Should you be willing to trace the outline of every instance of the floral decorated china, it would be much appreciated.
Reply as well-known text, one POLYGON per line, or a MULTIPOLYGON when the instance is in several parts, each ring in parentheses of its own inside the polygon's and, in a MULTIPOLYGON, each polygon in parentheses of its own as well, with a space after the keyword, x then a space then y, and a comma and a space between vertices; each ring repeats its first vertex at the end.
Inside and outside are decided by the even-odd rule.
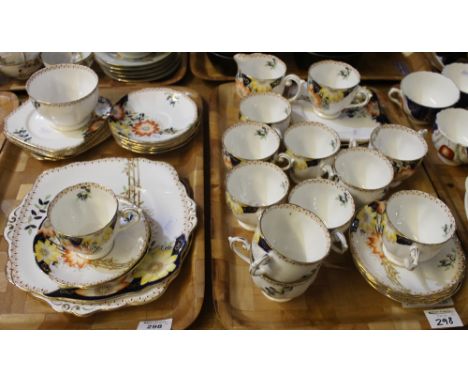
POLYGON ((339 151, 341 144, 338 134, 333 130, 325 125, 317 122, 300 122, 290 126, 284 133, 283 141, 286 148, 285 154, 289 157, 292 163, 292 167, 290 173, 292 179, 297 183, 307 179, 316 178, 321 177, 323 170, 323 166, 333 164, 336 153, 339 151))
POLYGON ((172 141, 185 134, 195 127, 199 117, 196 103, 187 94, 168 88, 147 88, 130 93, 119 100, 113 108, 112 114, 109 119, 109 125, 113 133, 132 143, 144 145, 160 145, 172 141))
POLYGON ((48 206, 48 222, 60 247, 65 251, 70 251, 77 255, 90 260, 96 260, 108 255, 114 246, 114 241, 117 234, 130 228, 144 218, 143 212, 137 207, 122 203, 110 189, 99 184, 90 182, 85 182, 73 185, 62 190, 54 197, 48 206))
POLYGON ((32 74, 42 67, 42 63, 39 52, 8 52, 0 54, 0 72, 9 77, 21 80, 25 80, 29 78, 32 74))
POLYGON ((454 236, 456 228, 455 220, 449 209, 443 202, 429 194, 416 190, 397 192, 390 197, 387 203, 386 210, 382 218, 382 237, 384 254, 389 260, 412 271, 423 262, 428 261, 438 254, 444 245, 454 236))
POLYGON ((233 56, 238 68, 235 80, 237 92, 240 97, 244 97, 250 94, 255 93, 276 92, 282 95, 286 82, 291 81, 296 82, 299 92, 301 81, 296 75, 286 75, 287 68, 285 63, 277 57, 272 55, 259 53, 245 54, 239 53, 233 56))
POLYGON ((355 207, 353 198, 349 192, 342 186, 330 180, 322 179, 311 179, 303 182, 295 186, 289 194, 289 203, 295 204, 312 212, 318 216, 324 223, 329 230, 332 241, 331 249, 338 253, 343 253, 347 251, 348 245, 345 235, 348 229, 355 212, 355 207))
POLYGON ((290 168, 290 159, 283 155, 278 155, 278 151, 281 143, 281 139, 278 133, 268 125, 255 122, 239 122, 229 127, 224 133, 222 138, 223 152, 223 161, 227 168, 230 169, 241 163, 254 160, 271 161, 283 160, 287 163, 283 169, 290 168))
POLYGON ((440 111, 446 108, 453 107, 459 100, 460 96, 460 92, 452 80, 440 74, 426 71, 420 71, 411 73, 404 77, 400 84, 400 88, 391 88, 388 93, 389 98, 395 103, 400 106, 411 119, 414 123, 431 124, 434 122, 436 114, 440 111))
POLYGON ((458 289, 464 277, 465 271, 465 256, 459 241, 455 236, 446 243, 437 256, 428 261, 422 263, 415 269, 411 271, 393 264, 385 255, 382 248, 383 216, 385 209, 385 202, 374 202, 361 208, 354 219, 350 229, 350 246, 353 259, 358 269, 366 281, 374 288, 384 295, 402 303, 419 304, 435 304, 452 296, 458 289))
POLYGON ((341 113, 339 117, 332 119, 323 118, 316 114, 311 103, 302 97, 291 103, 292 107, 292 123, 296 123, 304 121, 317 122, 322 123, 336 131, 339 136, 342 143, 347 143, 353 141, 360 143, 367 143, 373 130, 383 123, 388 123, 388 119, 381 109, 377 96, 374 93, 369 102, 365 107, 352 109, 348 109, 341 113))
POLYGON ((435 124, 435 129, 432 136, 432 140, 437 151, 438 155, 442 162, 449 165, 457 165, 468 164, 468 110, 457 108, 451 108, 442 111, 437 114, 435 124))
POLYGON ((130 68, 150 66, 162 62, 169 57, 174 54, 170 52, 152 53, 148 55, 141 57, 124 57, 122 54, 110 52, 96 52, 95 54, 97 61, 103 62, 107 65, 111 67, 124 68, 130 68))
MULTIPOLYGON (((131 159, 117 158, 108 158, 100 160, 76 163, 46 171, 37 179, 31 191, 26 197, 13 223, 8 224, 4 233, 9 245, 8 253, 9 257, 8 264, 10 279, 17 287, 37 295, 52 299, 103 300, 102 304, 91 310, 104 310, 131 304, 137 301, 126 294, 143 293, 147 289, 159 284, 176 273, 186 249, 190 235, 197 223, 195 203, 189 197, 174 168, 166 163, 152 161, 142 158, 131 159), (105 185, 143 210, 151 229, 151 239, 147 254, 135 268, 122 279, 90 289, 63 289, 37 266, 33 251, 33 243, 39 229, 40 221, 47 215, 47 207, 53 196, 66 187, 78 182, 98 182, 105 185), (113 305, 115 299, 119 301, 117 305, 113 305)), ((151 292, 156 294, 153 298, 160 297, 162 290, 151 292)))
MULTIPOLYGON (((311 65, 308 71, 307 92, 316 114, 325 119, 334 119, 339 117, 344 110, 351 108, 360 108, 366 106, 372 97, 372 93, 368 89, 359 86, 360 80, 360 75, 358 71, 350 65, 344 62, 329 60, 324 60, 311 65)), ((299 91, 291 100, 295 100, 299 97, 300 93, 299 91)), ((305 81, 301 81, 305 86, 305 81)))
POLYGON ((280 204, 268 208, 263 211, 250 245, 244 237, 229 237, 230 246, 234 253, 245 261, 250 262, 249 258, 245 256, 245 252, 251 252, 254 260, 250 265, 250 271, 252 275, 265 275, 274 280, 285 283, 295 282, 310 278, 317 272, 322 262, 329 252, 331 243, 330 236, 326 227, 318 216, 307 210, 294 204, 280 204), (243 249, 238 248, 239 244, 243 249))
POLYGON ((240 119, 243 121, 252 121, 266 124, 278 130, 283 133, 290 124, 291 110, 291 106, 288 100, 278 94, 270 92, 271 93, 255 93, 243 98, 240 103, 240 119))
POLYGON ((390 161, 382 154, 376 150, 358 147, 353 147, 339 152, 336 157, 333 167, 329 166, 324 166, 325 174, 330 178, 339 181, 345 186, 351 194, 356 204, 360 206, 382 198, 387 191, 393 179, 394 173, 393 167, 390 161))
POLYGON ((82 128, 89 122, 96 107, 98 102, 99 92, 98 85, 99 79, 96 73, 91 69, 83 65, 69 64, 55 65, 42 69, 31 76, 26 83, 26 89, 33 105, 37 112, 53 123, 56 129, 64 131, 70 131, 82 128))
MULTIPOLYGON (((146 252, 150 237, 150 229, 143 214, 137 222, 117 235, 110 251, 103 258, 95 259, 88 259, 73 250, 64 246, 47 217, 41 224, 34 239, 34 255, 38 267, 62 287, 87 288, 105 283, 119 278, 125 274, 139 262, 146 252)), ((118 201, 125 208, 135 208, 123 198, 118 201)))
MULTIPOLYGON (((171 282, 177 277, 190 245, 190 241, 187 243, 182 240, 177 240, 172 252, 168 250, 168 246, 157 246, 152 242, 153 249, 146 252, 145 257, 145 263, 140 262, 134 271, 135 277, 131 273, 117 280, 108 282, 95 287, 90 287, 85 289, 71 288, 61 288, 47 295, 31 293, 36 297, 46 302, 56 311, 69 313, 79 316, 85 316, 100 311, 105 311, 117 309, 121 307, 145 304, 162 296, 171 282), (144 278, 152 281, 142 285, 139 279, 144 278)), ((23 199, 22 203, 10 213, 5 231, 5 237, 8 243, 11 242, 15 224, 26 199, 23 199)), ((11 265, 8 261, 6 268, 7 279, 14 285, 11 274, 11 265)))
POLYGON ((289 180, 285 173, 277 166, 269 162, 255 161, 249 161, 238 165, 228 172, 226 179, 226 200, 231 210, 241 226, 246 229, 251 231, 255 230, 258 220, 264 208, 281 202, 286 198, 289 188, 289 180))
POLYGON ((416 132, 416 131, 410 128, 404 126, 391 124, 387 124, 376 128, 373 132, 369 143, 369 147, 378 150, 390 160, 394 169, 394 179, 391 186, 396 186, 414 174, 428 151, 428 147, 424 136, 427 132, 426 128, 416 132))
MULTIPOLYGON (((110 136, 110 133, 107 127, 107 122, 93 119, 88 125, 79 130, 67 132, 57 130, 52 122, 41 115, 35 109, 31 100, 28 100, 18 108, 5 119, 4 132, 7 139, 13 143, 33 153, 44 156, 64 158, 71 157, 89 149, 110 136)), ((100 102, 106 102, 106 100, 100 97, 100 102)))
POLYGON ((94 57, 92 52, 42 52, 41 57, 42 61, 46 67, 53 65, 70 63, 75 64, 84 65, 90 67, 93 62, 94 57))
POLYGON ((445 66, 442 71, 442 74, 453 81, 460 91, 461 96, 460 100, 457 106, 466 108, 468 105, 468 63, 453 63, 445 66))

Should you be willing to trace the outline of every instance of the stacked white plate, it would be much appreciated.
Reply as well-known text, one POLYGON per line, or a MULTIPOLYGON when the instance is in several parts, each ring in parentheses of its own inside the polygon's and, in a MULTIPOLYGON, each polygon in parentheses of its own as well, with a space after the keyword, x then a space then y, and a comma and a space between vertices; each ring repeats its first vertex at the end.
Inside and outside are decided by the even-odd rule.
POLYGON ((95 52, 95 59, 98 63, 105 74, 113 79, 124 82, 145 82, 158 80, 167 77, 175 72, 179 67, 181 63, 181 54, 176 52, 140 53, 142 54, 130 53, 102 52, 95 52))

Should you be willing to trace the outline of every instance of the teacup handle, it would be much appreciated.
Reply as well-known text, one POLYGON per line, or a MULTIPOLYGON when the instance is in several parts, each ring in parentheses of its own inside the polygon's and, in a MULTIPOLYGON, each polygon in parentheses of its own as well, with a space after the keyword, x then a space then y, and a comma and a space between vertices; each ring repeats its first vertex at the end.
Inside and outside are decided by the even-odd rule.
POLYGON ((364 97, 364 100, 358 103, 352 103, 348 106, 342 109, 344 110, 349 109, 360 108, 365 106, 368 104, 372 97, 372 92, 368 89, 365 87, 359 87, 357 92, 355 98, 359 96, 360 95, 364 97))
POLYGON ((269 263, 270 259, 270 258, 266 253, 263 257, 253 262, 250 267, 250 274, 253 276, 257 276, 261 275, 265 273, 265 271, 261 269, 261 268, 269 263))
POLYGON ((417 266, 419 262, 420 252, 419 248, 414 244, 412 244, 409 249, 410 253, 410 257, 405 259, 404 264, 407 269, 411 271, 415 269, 417 266))
POLYGON ((306 82, 305 81, 301 79, 301 78, 294 74, 288 74, 282 79, 281 83, 281 87, 286 86, 291 86, 291 83, 294 82, 296 83, 297 87, 296 93, 291 97, 287 99, 290 102, 295 100, 300 96, 301 92, 302 84, 306 82))
POLYGON ((333 243, 332 242, 331 248, 336 252, 341 254, 345 253, 348 249, 348 246, 347 241, 345 236, 342 232, 338 231, 334 231, 332 234, 332 239, 337 242, 337 244, 333 243))
POLYGON ((323 179, 326 175, 326 178, 332 180, 336 182, 339 181, 339 177, 337 173, 333 170, 332 166, 328 164, 325 164, 321 165, 321 176, 323 179))
POLYGON ((250 245, 248 241, 244 238, 240 237, 233 237, 229 236, 228 239, 229 244, 232 251, 243 260, 249 264, 250 266, 250 259, 240 250, 235 246, 238 244, 240 244, 244 251, 250 251, 250 245))
POLYGON ((285 153, 279 153, 275 161, 275 162, 283 171, 287 171, 288 170, 293 166, 294 162, 294 158, 285 153), (281 162, 284 161, 287 163, 283 166, 282 166, 277 162, 281 162))
POLYGON ((390 100, 396 104, 401 108, 403 108, 402 99, 403 98, 402 95, 401 89, 394 87, 392 87, 388 92, 388 96, 390 100))
POLYGON ((143 211, 139 208, 133 207, 126 207, 119 210, 119 218, 118 231, 122 231, 129 228, 140 221, 142 218, 143 211))

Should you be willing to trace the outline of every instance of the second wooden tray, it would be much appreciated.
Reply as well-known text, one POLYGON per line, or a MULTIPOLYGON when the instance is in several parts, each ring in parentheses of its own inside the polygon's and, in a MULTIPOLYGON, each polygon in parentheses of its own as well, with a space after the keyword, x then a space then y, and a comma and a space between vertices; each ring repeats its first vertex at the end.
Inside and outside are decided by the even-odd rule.
MULTIPOLYGON (((356 328, 360 329, 407 328, 429 328, 422 309, 408 309, 382 295, 370 287, 357 270, 349 253, 342 256, 331 254, 328 261, 335 267, 322 267, 317 279, 303 296, 289 302, 280 304, 267 300, 251 281, 247 265, 230 251, 227 236, 240 235, 250 240, 253 234, 240 228, 225 201, 225 170, 221 153, 221 136, 226 128, 237 121, 239 100, 235 93, 234 83, 220 85, 213 94, 210 103, 211 179, 212 247, 212 279, 214 304, 221 323, 227 328, 245 329, 250 328, 278 329, 295 328, 356 328)), ((436 193, 423 167, 398 189, 417 189, 434 194, 436 193)), ((467 282, 453 298, 456 308, 462 319, 468 322, 468 289, 467 282)), ((403 123, 394 107, 384 95, 383 88, 374 88, 383 107, 392 122, 403 123)))

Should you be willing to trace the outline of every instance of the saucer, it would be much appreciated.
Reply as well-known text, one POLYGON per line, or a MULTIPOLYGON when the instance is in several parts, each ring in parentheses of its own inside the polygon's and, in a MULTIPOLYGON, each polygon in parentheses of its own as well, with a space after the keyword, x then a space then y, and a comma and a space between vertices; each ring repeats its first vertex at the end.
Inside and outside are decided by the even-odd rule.
POLYGON ((104 64, 109 67, 126 68, 140 68, 144 67, 153 66, 159 63, 163 62, 175 54, 172 52, 164 52, 152 53, 144 57, 136 59, 126 58, 116 53, 112 52, 94 52, 97 61, 104 64))
POLYGON ((342 143, 344 142, 349 143, 353 138, 358 143, 367 143, 370 139, 373 130, 381 124, 388 123, 388 119, 381 109, 377 96, 374 92, 371 99, 366 107, 355 109, 350 109, 341 113, 338 118, 334 119, 325 118, 320 116, 315 112, 312 104, 309 100, 301 99, 292 102, 292 123, 304 121, 311 121, 323 123, 337 132, 342 143))
MULTIPOLYGON (((86 127, 75 131, 65 132, 55 129, 53 123, 39 114, 34 107, 30 99, 28 100, 18 108, 5 119, 5 123, 4 132, 7 139, 14 144, 24 149, 40 156, 54 158, 68 158, 88 150, 108 137, 109 133, 105 121, 101 120, 92 119, 86 127)), ((100 102, 96 108, 97 112, 107 100, 100 97, 100 102)))
MULTIPOLYGON (((71 288, 87 288, 118 279, 132 269, 143 257, 146 252, 150 236, 149 226, 143 214, 141 219, 133 225, 117 234, 112 250, 104 257, 97 260, 85 259, 73 251, 62 247, 47 217, 42 222, 33 240, 33 248, 35 260, 40 269, 61 286, 71 288)), ((134 207, 131 203, 119 197, 119 205, 123 207, 134 207)))
POLYGON ((419 264, 414 270, 410 271, 403 267, 398 266, 389 261, 383 253, 381 236, 382 228, 381 222, 385 207, 385 202, 375 202, 360 209, 350 227, 350 247, 354 262, 362 275, 371 286, 381 293, 394 300, 404 303, 434 304, 450 297, 457 291, 464 277, 465 267, 465 256, 459 240, 455 237, 448 241, 439 254, 430 260, 419 264))
POLYGON ((146 148, 149 152, 153 149, 161 149, 179 145, 192 135, 198 123, 198 111, 196 103, 187 94, 168 88, 147 88, 127 94, 114 105, 112 114, 109 118, 109 125, 112 133, 118 142, 122 142, 128 146, 134 146, 138 148, 146 148))

